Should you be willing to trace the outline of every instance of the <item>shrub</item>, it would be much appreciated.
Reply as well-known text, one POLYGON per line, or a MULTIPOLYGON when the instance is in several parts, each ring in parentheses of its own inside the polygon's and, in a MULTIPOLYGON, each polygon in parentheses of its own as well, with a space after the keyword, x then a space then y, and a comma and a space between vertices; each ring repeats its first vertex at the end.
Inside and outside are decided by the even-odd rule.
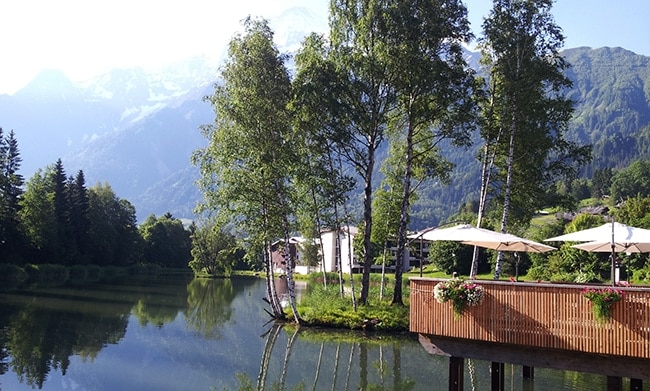
POLYGON ((6 281, 19 282, 24 282, 28 277, 26 271, 18 266, 11 264, 0 264, 0 280, 6 281))
POLYGON ((66 282, 69 278, 69 272, 67 268, 61 265, 49 264, 29 264, 24 268, 29 277, 29 281, 34 282, 66 282))

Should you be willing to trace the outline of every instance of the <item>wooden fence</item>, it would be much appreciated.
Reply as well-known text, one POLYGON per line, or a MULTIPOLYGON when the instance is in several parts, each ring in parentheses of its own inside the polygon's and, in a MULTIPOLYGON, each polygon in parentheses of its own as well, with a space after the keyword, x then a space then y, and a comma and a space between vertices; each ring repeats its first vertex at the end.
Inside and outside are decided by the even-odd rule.
POLYGON ((600 325, 594 320, 591 302, 580 294, 585 285, 509 282, 476 280, 485 290, 484 300, 479 305, 467 308, 460 317, 455 317, 450 303, 438 303, 433 296, 434 287, 441 279, 411 278, 410 283, 410 331, 420 334, 544 348, 576 351, 600 354, 650 359, 650 289, 629 287, 620 288, 624 293, 623 299, 613 305, 612 320, 600 325))

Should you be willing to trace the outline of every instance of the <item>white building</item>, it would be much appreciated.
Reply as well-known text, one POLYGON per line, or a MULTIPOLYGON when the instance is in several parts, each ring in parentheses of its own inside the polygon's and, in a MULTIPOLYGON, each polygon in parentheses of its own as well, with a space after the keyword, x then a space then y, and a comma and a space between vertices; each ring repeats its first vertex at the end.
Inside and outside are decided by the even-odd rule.
MULTIPOLYGON (((350 265, 355 272, 360 272, 363 267, 354 256, 354 240, 358 233, 358 227, 342 227, 338 234, 333 230, 322 231, 320 238, 322 245, 319 251, 322 255, 326 272, 338 272, 338 257, 337 247, 340 247, 341 265, 341 269, 343 273, 350 273, 350 265)), ((307 240, 301 237, 292 237, 290 241, 295 260, 294 271, 299 274, 308 274, 314 272, 320 272, 323 270, 321 265, 317 266, 307 266, 301 261, 304 257, 302 251, 302 245, 307 240)), ((414 255, 407 246, 405 250, 403 266, 403 270, 407 271, 416 265, 419 266, 419 250, 414 255)), ((396 248, 392 242, 388 249, 386 263, 388 272, 394 272, 396 248)), ((373 272, 381 272, 381 265, 372 265, 373 272)), ((285 265, 280 265, 277 261, 273 263, 278 267, 278 272, 282 271, 285 265)), ((418 245, 421 243, 414 243, 418 245)))
POLYGON ((327 272, 336 272, 338 271, 337 246, 340 247, 341 264, 341 268, 344 273, 350 273, 350 265, 357 270, 361 267, 354 257, 354 238, 358 233, 357 227, 342 227, 338 234, 333 230, 325 231, 321 232, 322 247, 325 270, 327 272))

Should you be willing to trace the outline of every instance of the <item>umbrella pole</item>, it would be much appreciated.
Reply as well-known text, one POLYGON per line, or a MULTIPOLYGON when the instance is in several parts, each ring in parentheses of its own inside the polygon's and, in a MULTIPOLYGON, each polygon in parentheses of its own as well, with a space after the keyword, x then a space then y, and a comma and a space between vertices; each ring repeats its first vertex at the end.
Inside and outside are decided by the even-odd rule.
POLYGON ((612 219, 612 225, 611 246, 611 282, 612 286, 616 285, 615 269, 616 255, 615 249, 614 232, 614 219, 612 219))

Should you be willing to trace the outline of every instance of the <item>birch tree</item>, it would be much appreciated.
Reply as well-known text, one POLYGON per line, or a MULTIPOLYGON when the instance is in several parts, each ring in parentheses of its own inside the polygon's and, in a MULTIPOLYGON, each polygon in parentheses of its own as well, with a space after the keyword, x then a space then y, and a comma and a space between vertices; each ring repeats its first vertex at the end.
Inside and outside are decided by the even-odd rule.
MULTIPOLYGON (((345 137, 346 112, 337 101, 343 90, 342 77, 329 56, 329 48, 324 38, 315 33, 306 38, 301 49, 295 57, 296 75, 293 84, 292 112, 298 140, 296 147, 302 160, 299 177, 301 186, 304 190, 302 209, 308 209, 307 214, 316 224, 318 237, 325 227, 339 233, 347 218, 340 211, 348 200, 348 194, 355 186, 354 180, 348 173, 344 172, 340 164, 340 151, 341 139, 345 137)), ((338 268, 340 294, 344 292, 342 268, 339 263, 338 268)), ((341 260, 340 246, 336 246, 337 255, 336 259, 341 260)), ((325 253, 321 247, 321 254, 325 253)))
POLYGON ((337 98, 340 106, 345 108, 347 114, 345 127, 348 135, 339 139, 341 153, 362 179, 363 195, 363 273, 359 304, 368 304, 372 255, 371 250, 373 178, 375 167, 377 150, 384 140, 388 114, 395 102, 392 87, 392 76, 387 69, 385 38, 379 32, 385 16, 386 1, 378 0, 330 0, 330 38, 331 50, 330 57, 345 78, 341 85, 345 87, 337 98))
POLYGON ((459 0, 440 0, 426 2, 412 1, 391 2, 388 8, 383 33, 386 38, 388 71, 395 76, 392 83, 397 105, 391 114, 390 131, 397 135, 394 139, 403 144, 404 152, 400 214, 397 238, 395 277, 395 286, 392 304, 402 306, 402 274, 412 194, 417 190, 416 184, 427 178, 446 177, 452 168, 442 156, 440 144, 445 139, 452 145, 469 145, 473 109, 471 97, 473 82, 473 76, 463 58, 462 43, 471 39, 466 7, 459 0))
POLYGON ((244 23, 244 34, 236 35, 229 44, 228 59, 221 71, 223 83, 215 86, 214 94, 207 98, 214 109, 216 118, 214 124, 204 126, 202 130, 208 141, 208 147, 195 152, 193 160, 200 168, 202 175, 198 183, 205 195, 204 208, 215 211, 220 217, 240 231, 249 243, 250 248, 265 249, 268 297, 273 317, 280 319, 285 317, 275 290, 275 283, 269 245, 277 238, 284 238, 286 266, 285 270, 289 291, 289 302, 296 322, 302 321, 296 308, 292 270, 294 263, 289 246, 289 235, 295 222, 293 213, 295 209, 293 180, 297 159, 293 149, 293 137, 288 105, 291 95, 291 85, 288 71, 285 66, 286 56, 281 55, 273 43, 273 34, 266 20, 254 20, 249 18, 244 23))
MULTIPOLYGON (((494 0, 492 10, 483 24, 483 37, 479 40, 483 62, 487 67, 487 98, 483 107, 486 120, 484 136, 487 148, 494 148, 483 157, 494 156, 494 172, 490 173, 492 185, 490 191, 496 203, 502 207, 500 222, 501 232, 506 232, 509 225, 526 226, 535 212, 549 201, 551 188, 558 178, 575 175, 576 170, 589 159, 590 149, 567 140, 564 135, 573 112, 573 102, 563 95, 572 84, 563 72, 570 66, 559 53, 564 41, 561 28, 556 24, 550 11, 554 0, 494 0)), ((501 273, 502 253, 498 254, 493 278, 498 279, 501 273)))

